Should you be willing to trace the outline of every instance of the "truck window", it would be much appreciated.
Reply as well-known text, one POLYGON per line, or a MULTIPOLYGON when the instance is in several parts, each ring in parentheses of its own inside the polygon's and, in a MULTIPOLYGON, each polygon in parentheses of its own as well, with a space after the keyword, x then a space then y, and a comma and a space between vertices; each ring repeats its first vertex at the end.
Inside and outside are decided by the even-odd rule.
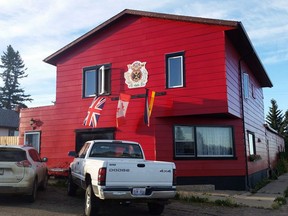
POLYGON ((120 143, 122 144, 116 143, 95 143, 90 153, 89 157, 101 157, 108 158, 106 157, 113 158, 133 158, 142 159, 143 157, 142 152, 139 146, 135 144, 125 143, 120 143))
POLYGON ((90 144, 91 143, 86 142, 88 143, 85 143, 79 152, 78 155, 80 158, 84 158, 86 156, 88 148, 89 148, 90 144))

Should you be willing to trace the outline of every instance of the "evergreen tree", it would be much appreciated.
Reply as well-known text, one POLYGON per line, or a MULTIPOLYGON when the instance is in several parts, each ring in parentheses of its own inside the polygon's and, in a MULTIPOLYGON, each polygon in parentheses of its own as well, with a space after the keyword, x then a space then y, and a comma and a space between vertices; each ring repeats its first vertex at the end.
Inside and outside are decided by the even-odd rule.
POLYGON ((286 155, 288 156, 288 109, 285 113, 283 124, 283 134, 285 142, 286 155))
POLYGON ((18 51, 15 52, 11 45, 9 45, 6 52, 3 52, 3 55, 1 57, 1 62, 0 66, 3 70, 3 72, 0 72, 0 77, 3 79, 4 85, 3 87, 0 87, 0 108, 12 109, 16 106, 27 107, 24 103, 26 101, 30 101, 34 100, 29 97, 32 95, 25 94, 23 89, 20 87, 19 80, 28 76, 25 72, 27 69, 24 64, 22 60, 18 51))
POLYGON ((273 105, 269 108, 269 112, 267 116, 266 117, 266 122, 268 123, 270 127, 274 129, 279 133, 282 135, 284 135, 284 117, 281 110, 278 109, 278 106, 276 100, 272 99, 271 101, 271 105, 273 105))

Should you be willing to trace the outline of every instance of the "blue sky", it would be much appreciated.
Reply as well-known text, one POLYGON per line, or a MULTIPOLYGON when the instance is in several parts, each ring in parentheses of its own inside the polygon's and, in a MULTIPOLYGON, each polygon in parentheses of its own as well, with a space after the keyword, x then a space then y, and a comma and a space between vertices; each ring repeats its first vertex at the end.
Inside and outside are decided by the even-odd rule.
POLYGON ((288 56, 288 0, 282 0, 236 0, 157 0, 62 0, 0 0, 0 27, 1 31, 0 38, 0 55, 4 52, 9 44, 16 50, 18 50, 27 68, 28 77, 20 82, 26 93, 30 94, 34 100, 32 103, 26 102, 29 107, 51 105, 55 101, 56 71, 55 67, 43 62, 43 59, 50 55, 69 43, 100 24, 125 9, 132 9, 192 16, 199 17, 241 21, 255 49, 273 84, 273 88, 264 88, 265 116, 271 104, 270 99, 275 99, 280 110, 288 111, 288 80, 287 76, 288 56))

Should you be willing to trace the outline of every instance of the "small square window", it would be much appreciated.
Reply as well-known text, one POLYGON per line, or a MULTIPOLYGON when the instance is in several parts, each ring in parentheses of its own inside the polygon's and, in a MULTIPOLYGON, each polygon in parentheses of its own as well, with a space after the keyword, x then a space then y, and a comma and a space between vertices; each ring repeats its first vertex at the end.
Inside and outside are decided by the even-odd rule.
POLYGON ((180 53, 178 53, 166 55, 166 66, 167 88, 172 88, 183 87, 184 85, 184 53, 182 52, 180 53))
POLYGON ((99 65, 101 66, 97 66, 86 68, 84 68, 83 73, 83 97, 93 97, 97 95, 109 95, 111 92, 111 69, 110 65, 99 65))

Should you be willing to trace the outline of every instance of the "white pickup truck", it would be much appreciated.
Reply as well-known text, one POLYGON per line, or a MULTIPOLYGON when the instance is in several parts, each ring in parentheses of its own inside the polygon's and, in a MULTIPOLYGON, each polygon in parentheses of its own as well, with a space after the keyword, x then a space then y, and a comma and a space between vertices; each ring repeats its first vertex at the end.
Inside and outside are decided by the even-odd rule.
POLYGON ((159 215, 163 212, 165 205, 172 198, 176 195, 176 172, 175 164, 171 162, 153 161, 146 160, 142 149, 139 143, 130 141, 110 140, 92 140, 85 143, 77 155, 75 151, 69 152, 69 156, 75 156, 74 160, 70 165, 68 183, 68 195, 73 196, 79 187, 85 190, 85 215, 97 215, 101 206, 109 201, 116 201, 120 203, 129 203, 134 201, 147 202, 150 214, 159 215))

